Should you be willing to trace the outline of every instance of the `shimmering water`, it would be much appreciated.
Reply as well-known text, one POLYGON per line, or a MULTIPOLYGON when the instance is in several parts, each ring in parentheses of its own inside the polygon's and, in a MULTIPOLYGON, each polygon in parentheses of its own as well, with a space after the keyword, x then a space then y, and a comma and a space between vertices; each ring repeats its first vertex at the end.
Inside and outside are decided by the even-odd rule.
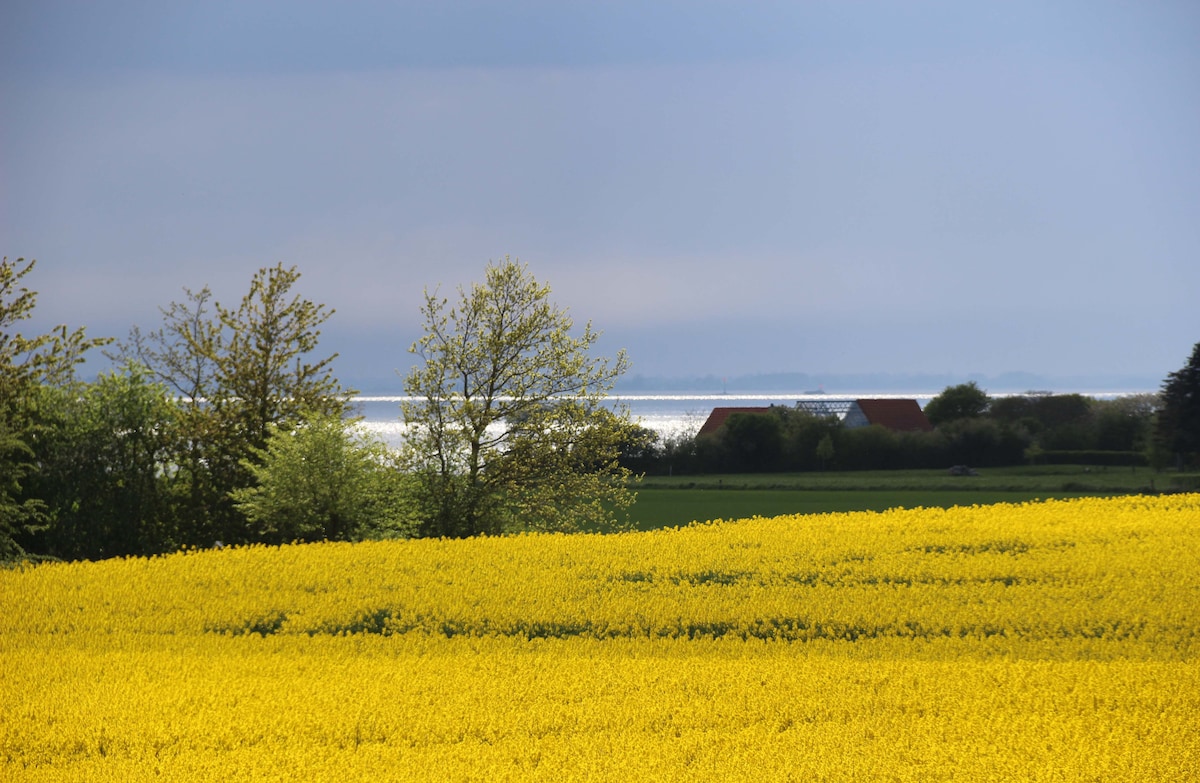
MULTIPOLYGON (((622 405, 628 409, 633 420, 665 437, 693 433, 698 430, 714 407, 765 407, 771 405, 792 405, 801 400, 834 400, 855 399, 859 397, 916 399, 923 405, 936 394, 865 394, 831 395, 807 393, 752 393, 730 394, 656 394, 614 395, 609 398, 610 406, 622 405)), ((363 417, 363 425, 391 445, 396 446, 403 440, 404 426, 401 416, 400 403, 408 398, 401 396, 366 396, 356 398, 356 412, 363 417)))

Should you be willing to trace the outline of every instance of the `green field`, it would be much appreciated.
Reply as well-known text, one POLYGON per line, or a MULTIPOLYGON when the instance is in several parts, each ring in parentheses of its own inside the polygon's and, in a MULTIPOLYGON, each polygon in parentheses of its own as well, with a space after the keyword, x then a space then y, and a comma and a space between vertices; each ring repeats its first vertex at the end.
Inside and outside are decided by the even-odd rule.
POLYGON ((638 501, 630 512, 636 527, 643 529, 689 524, 689 522, 787 514, 869 510, 878 511, 890 508, 939 507, 1089 496, 1113 496, 1167 490, 1196 479, 1147 469, 1107 468, 1072 466, 1035 466, 984 469, 976 476, 955 477, 942 470, 918 470, 681 476, 653 476, 644 478, 638 488, 638 501))

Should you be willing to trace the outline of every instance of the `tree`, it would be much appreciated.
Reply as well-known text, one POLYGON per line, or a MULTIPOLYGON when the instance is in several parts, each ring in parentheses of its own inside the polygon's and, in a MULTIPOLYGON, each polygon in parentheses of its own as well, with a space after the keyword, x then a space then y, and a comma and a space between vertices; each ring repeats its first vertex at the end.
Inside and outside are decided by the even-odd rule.
POLYGON ((859 469, 878 470, 895 468, 900 458, 900 438, 898 434, 880 425, 875 424, 867 426, 845 429, 838 441, 837 464, 843 469, 859 469))
POLYGON ((186 302, 173 302, 166 308, 160 308, 164 324, 158 329, 144 334, 138 326, 134 326, 127 341, 118 342, 116 352, 105 354, 111 359, 119 362, 135 360, 145 367, 157 380, 169 387, 187 404, 200 404, 215 387, 216 364, 215 349, 220 339, 220 322, 210 315, 211 290, 207 286, 197 292, 185 287, 186 302))
POLYGON ((781 416, 770 409, 761 413, 750 413, 738 412, 731 414, 718 433, 725 462, 726 469, 732 472, 767 472, 779 470, 784 444, 783 422, 781 416))
POLYGON ((0 417, 0 563, 21 559, 26 553, 17 538, 38 532, 42 527, 39 523, 44 520, 43 505, 33 499, 23 498, 23 481, 28 471, 33 453, 20 435, 14 431, 7 417, 0 417))
POLYGON ((1097 447, 1096 400, 1080 394, 1053 394, 1046 392, 1030 392, 1023 395, 1011 396, 994 401, 988 409, 988 417, 1000 423, 1022 428, 1037 439, 1039 448, 1051 451, 1060 450, 1089 450, 1097 447))
POLYGON ((663 440, 657 432, 650 428, 639 425, 632 425, 628 433, 628 437, 621 442, 618 449, 618 457, 620 464, 635 473, 644 473, 654 468, 656 463, 661 457, 663 450, 663 440))
POLYGON ((938 426, 944 423, 961 419, 978 417, 987 411, 990 401, 989 396, 972 381, 967 383, 948 387, 926 404, 924 411, 931 424, 938 426))
POLYGON ((258 270, 251 282, 250 290, 235 311, 215 305, 226 338, 200 352, 211 357, 215 365, 214 381, 217 393, 212 404, 237 424, 249 448, 259 452, 265 447, 271 425, 298 424, 311 412, 340 417, 349 410, 349 398, 354 392, 342 388, 332 372, 332 362, 338 354, 310 361, 308 356, 317 348, 320 335, 319 328, 335 311, 297 295, 288 300, 288 292, 301 275, 294 266, 285 270, 281 264, 258 270))
POLYGON ((36 266, 36 261, 19 258, 13 263, 5 256, 0 263, 0 559, 12 559, 24 554, 15 538, 36 531, 44 522, 44 503, 24 491, 23 484, 30 471, 33 455, 30 442, 42 425, 35 405, 38 392, 43 385, 60 386, 73 381, 75 369, 90 349, 110 342, 105 338, 88 338, 83 327, 72 330, 61 324, 46 334, 27 337, 15 331, 16 325, 30 317, 36 304, 37 294, 24 286, 21 281, 36 266))
POLYGON ((1156 422, 1156 448, 1162 456, 1173 455, 1178 468, 1193 463, 1200 459, 1200 343, 1196 343, 1187 363, 1180 369, 1169 374, 1163 384, 1160 395, 1161 403, 1156 422))
POLYGON ((957 420, 938 429, 938 435, 944 437, 945 457, 951 464, 989 467, 1020 464, 1025 458, 1027 449, 1031 442, 1024 431, 986 417, 971 417, 957 420))
POLYGON ((832 437, 830 433, 826 433, 820 439, 815 450, 815 454, 818 459, 823 470, 831 463, 835 455, 835 448, 832 437))
POLYGON ((116 353, 105 353, 114 361, 140 363, 157 380, 177 396, 175 440, 169 462, 174 468, 168 475, 175 499, 181 543, 210 544, 222 535, 217 520, 228 513, 227 485, 237 469, 236 457, 222 456, 221 422, 209 400, 219 395, 216 382, 217 348, 221 343, 221 324, 212 311, 210 290, 207 286, 197 292, 184 286, 185 300, 160 309, 163 324, 157 329, 145 333, 136 325, 131 330, 129 339, 118 343, 116 353))
POLYGON ((427 291, 422 309, 425 335, 409 349, 422 360, 406 377, 405 390, 411 399, 401 405, 409 430, 403 450, 405 466, 417 477, 424 535, 460 537, 524 529, 571 530, 620 526, 634 497, 628 487, 629 471, 618 464, 619 449, 632 435, 627 412, 612 412, 602 405, 614 382, 629 366, 623 351, 613 360, 589 355, 599 336, 589 321, 579 336, 572 336, 573 319, 549 301, 550 287, 537 282, 523 265, 507 256, 502 263, 488 263, 483 284, 460 290, 456 305, 427 291))
POLYGON ((135 358, 145 364, 157 378, 179 393, 183 401, 177 459, 179 490, 186 499, 187 543, 210 544, 215 540, 237 543, 254 540, 244 517, 233 504, 231 492, 254 486, 255 478, 248 466, 264 455, 273 425, 287 430, 302 423, 310 413, 341 417, 348 412, 352 390, 342 388, 331 370, 336 353, 322 358, 311 358, 319 343, 320 327, 335 311, 290 292, 301 276, 296 268, 279 265, 259 269, 251 281, 250 290, 235 310, 213 302, 207 286, 196 293, 186 288, 187 300, 162 309, 163 326, 145 335, 135 328, 129 340, 120 346, 120 355, 135 358))
POLYGON ((1159 397, 1155 394, 1135 394, 1112 399, 1094 401, 1096 449, 1146 452, 1159 397))
POLYGON ((48 528, 35 538, 38 552, 69 559, 156 554, 176 547, 176 530, 166 471, 174 441, 177 405, 164 386, 150 380, 143 367, 131 362, 122 368, 101 374, 94 383, 40 388, 40 404, 48 425, 34 437, 32 445, 39 468, 29 481, 31 492, 45 504, 48 528))
POLYGON ((37 294, 21 285, 21 280, 36 267, 36 261, 19 258, 13 263, 5 256, 0 263, 0 403, 12 405, 30 385, 41 383, 60 385, 74 379, 74 369, 85 360, 87 351, 111 342, 111 338, 88 338, 83 327, 70 331, 66 325, 58 325, 51 332, 29 338, 12 331, 17 323, 30 317, 36 304, 37 294))
POLYGON ((259 539, 276 543, 321 540, 357 540, 369 535, 406 534, 412 526, 405 476, 392 466, 392 456, 383 442, 369 438, 339 416, 306 414, 300 424, 289 429, 272 423, 266 447, 244 464, 257 481, 254 486, 238 489, 231 496, 255 529, 259 539))
POLYGON ((785 470, 801 470, 826 469, 832 466, 837 450, 838 442, 844 433, 839 419, 833 415, 820 416, 798 407, 773 406, 772 411, 779 415, 783 423, 785 443, 781 468, 785 470))

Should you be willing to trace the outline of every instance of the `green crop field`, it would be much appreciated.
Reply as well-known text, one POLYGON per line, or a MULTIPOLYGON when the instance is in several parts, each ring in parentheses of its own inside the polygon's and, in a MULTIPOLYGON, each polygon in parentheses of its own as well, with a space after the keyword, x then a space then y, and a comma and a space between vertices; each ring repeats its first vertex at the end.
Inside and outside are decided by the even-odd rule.
POLYGON ((680 476, 653 476, 644 478, 638 488, 638 500, 630 512, 636 527, 644 529, 685 525, 689 522, 787 514, 869 510, 878 511, 891 508, 943 507, 1091 496, 1113 496, 1170 490, 1196 479, 1142 468, 1129 469, 1070 466, 1034 466, 984 469, 975 476, 952 476, 945 470, 922 470, 680 476))
POLYGON ((711 489, 667 489, 643 488, 638 490, 638 499, 630 513, 636 527, 645 530, 720 519, 738 519, 753 516, 770 516, 848 511, 880 511, 892 508, 942 507, 965 506, 1040 499, 1079 497, 1103 493, 1033 493, 967 490, 933 492, 916 490, 849 490, 711 489))

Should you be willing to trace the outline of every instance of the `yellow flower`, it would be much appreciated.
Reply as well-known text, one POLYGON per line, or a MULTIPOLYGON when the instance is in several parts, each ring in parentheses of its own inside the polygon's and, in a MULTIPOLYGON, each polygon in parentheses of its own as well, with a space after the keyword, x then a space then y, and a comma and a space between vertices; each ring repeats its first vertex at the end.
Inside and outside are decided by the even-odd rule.
POLYGON ((0 572, 0 778, 16 781, 437 780, 1180 780, 1200 778, 1199 714, 1200 494, 739 520, 650 533, 318 544, 194 551, 156 558, 56 564, 0 572))

